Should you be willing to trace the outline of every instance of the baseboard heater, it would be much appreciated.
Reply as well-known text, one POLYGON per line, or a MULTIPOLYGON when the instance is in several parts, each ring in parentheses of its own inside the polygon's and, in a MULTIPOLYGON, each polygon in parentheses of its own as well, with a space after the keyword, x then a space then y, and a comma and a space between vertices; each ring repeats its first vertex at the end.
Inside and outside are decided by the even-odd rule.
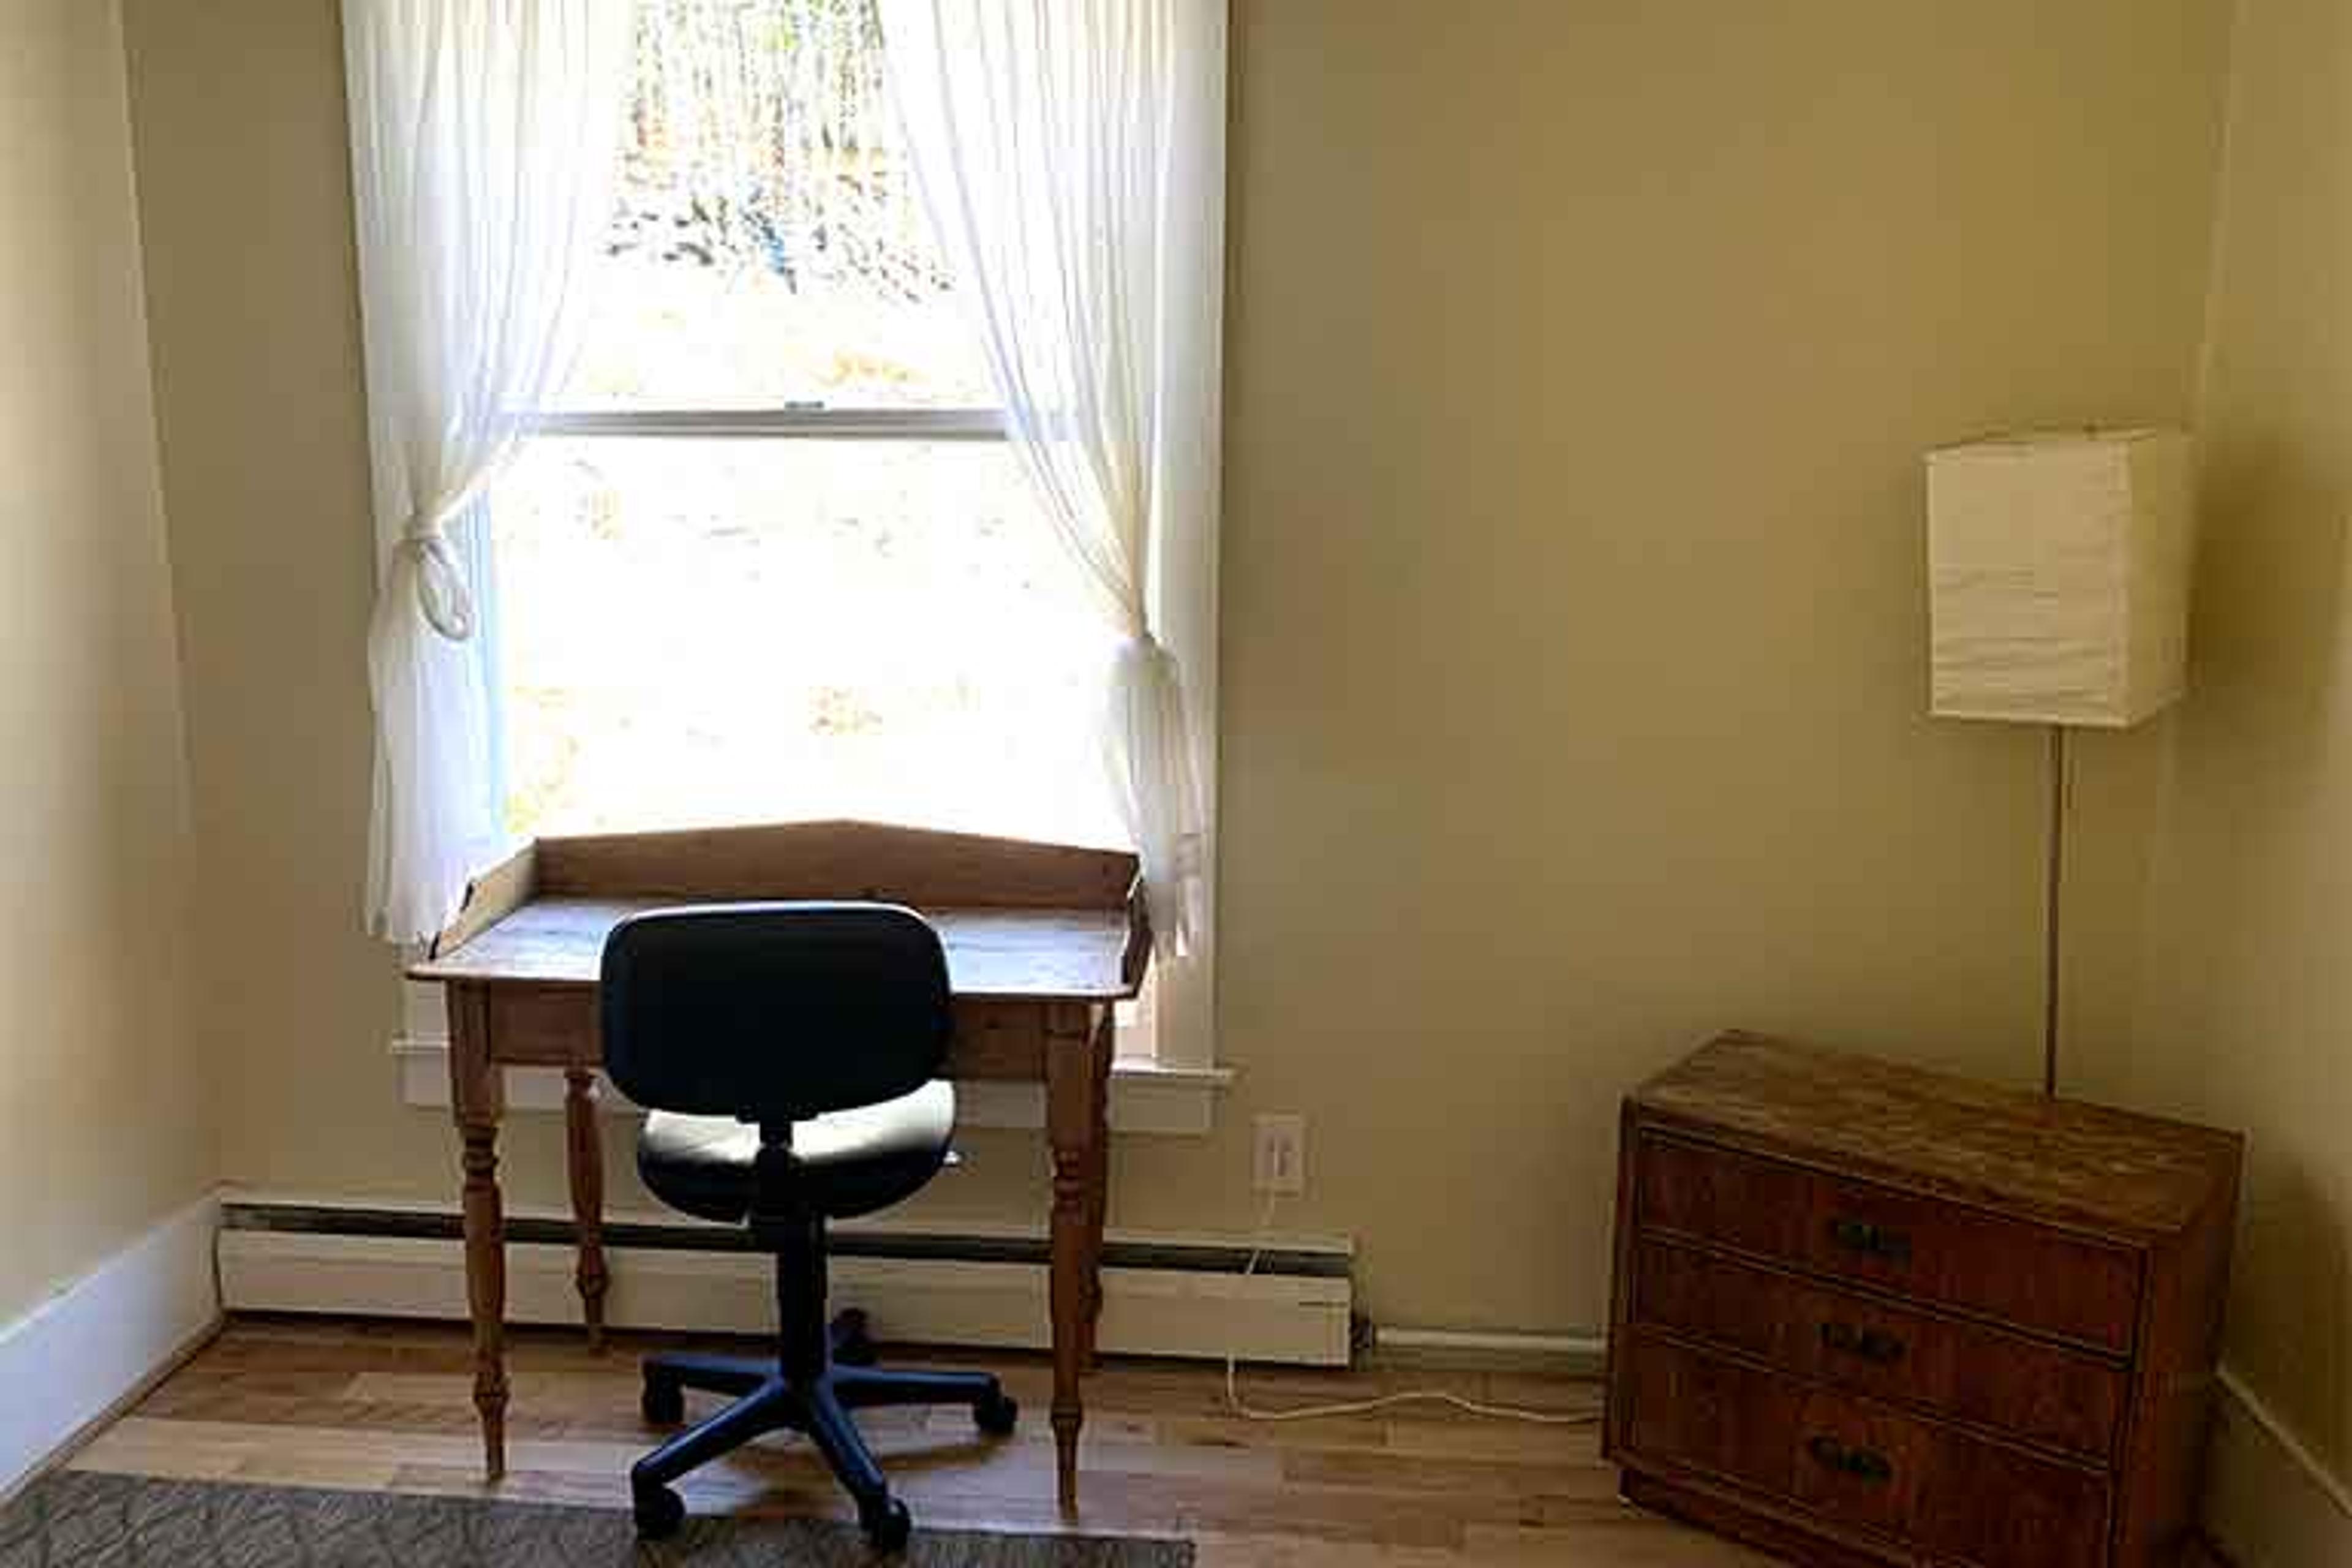
MULTIPOLYGON (((1256 1252, 1247 1240, 1112 1237, 1106 1244, 1101 1349, 1109 1352, 1327 1366, 1347 1363, 1353 1342, 1352 1249, 1343 1242, 1286 1243, 1256 1252)), ((217 1254, 224 1304, 231 1310, 463 1320, 466 1305, 460 1221, 444 1210, 231 1201, 225 1204, 217 1254)), ((832 1304, 864 1308, 883 1341, 937 1345, 1043 1349, 1048 1344, 1048 1247, 1042 1235, 898 1229, 838 1229, 832 1239, 832 1304)), ((686 1224, 614 1219, 604 1230, 611 1279, 606 1318, 614 1327, 749 1333, 767 1332, 775 1321, 771 1267, 740 1232, 686 1224)), ((518 1215, 508 1219, 508 1321, 566 1325, 579 1321, 571 1224, 567 1219, 518 1215)))

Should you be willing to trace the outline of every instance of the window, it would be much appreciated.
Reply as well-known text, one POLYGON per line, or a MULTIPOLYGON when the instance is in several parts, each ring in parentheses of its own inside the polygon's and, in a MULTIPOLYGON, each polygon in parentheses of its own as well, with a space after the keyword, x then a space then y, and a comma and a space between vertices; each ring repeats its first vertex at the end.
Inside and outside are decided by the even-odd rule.
POLYGON ((619 188, 598 265, 577 370, 492 498, 496 589, 488 619, 501 725, 507 825, 519 834, 604 831, 837 816, 1080 842, 1124 842, 1101 758, 1097 712, 1110 637, 1050 527, 1034 507, 992 401, 986 367, 898 146, 872 0, 641 0, 619 188))

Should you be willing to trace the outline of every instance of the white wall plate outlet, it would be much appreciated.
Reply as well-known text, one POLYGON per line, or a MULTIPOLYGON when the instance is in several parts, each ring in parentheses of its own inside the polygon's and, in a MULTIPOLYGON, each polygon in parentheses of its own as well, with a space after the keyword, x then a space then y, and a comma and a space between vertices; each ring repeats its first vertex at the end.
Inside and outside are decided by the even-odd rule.
POLYGON ((1305 1190, 1305 1117, 1296 1114, 1264 1114, 1255 1118, 1253 1186, 1258 1193, 1283 1195, 1299 1195, 1305 1190))

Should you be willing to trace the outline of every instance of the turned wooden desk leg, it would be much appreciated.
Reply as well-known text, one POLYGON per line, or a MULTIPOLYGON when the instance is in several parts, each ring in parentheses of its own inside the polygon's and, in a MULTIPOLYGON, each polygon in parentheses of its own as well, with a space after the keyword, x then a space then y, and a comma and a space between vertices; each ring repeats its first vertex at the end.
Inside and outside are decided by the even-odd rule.
POLYGON ((595 1068, 576 1064, 566 1068, 567 1161, 571 1201, 575 1225, 577 1258, 575 1279, 591 1350, 600 1354, 605 1347, 605 1300, 610 1283, 603 1243, 604 1184, 601 1140, 597 1123, 599 1093, 595 1068))
POLYGON ((477 987, 450 987, 452 1103, 461 1142, 463 1224, 467 1296, 475 1351, 475 1401, 483 1436, 486 1475, 494 1481, 505 1473, 504 1438, 509 1384, 503 1361, 503 1318, 506 1290, 502 1206, 497 1178, 497 1137, 503 1107, 502 1079, 489 1057, 486 998, 477 987))
POLYGON ((1109 1171, 1108 1102, 1111 1061, 1116 1051, 1112 1010, 1101 1008, 1093 1069, 1092 1108, 1088 1122, 1089 1157, 1087 1179, 1087 1241, 1088 1259, 1086 1276, 1087 1299, 1084 1321, 1083 1361, 1086 1371, 1092 1372, 1097 1363, 1099 1324, 1104 1303, 1101 1265, 1106 1230, 1109 1171))
POLYGON ((1052 1161, 1051 1297, 1055 1383, 1050 1421, 1055 1437, 1059 1503, 1066 1513, 1076 1507, 1078 1439, 1083 1421, 1081 1379, 1088 1350, 1088 1316, 1097 1286, 1098 1258, 1094 1237, 1091 1194, 1097 1182, 1097 1143, 1104 1137, 1098 1119, 1108 1037, 1097 1031, 1092 1008, 1073 1005, 1055 1008, 1047 1030, 1047 1131, 1052 1161))

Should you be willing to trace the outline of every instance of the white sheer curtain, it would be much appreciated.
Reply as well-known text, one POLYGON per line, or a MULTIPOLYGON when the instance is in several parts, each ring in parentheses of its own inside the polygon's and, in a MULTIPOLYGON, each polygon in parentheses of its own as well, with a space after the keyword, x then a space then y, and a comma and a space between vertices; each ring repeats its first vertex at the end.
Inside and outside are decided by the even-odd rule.
POLYGON ((368 654, 379 744, 367 897, 370 928, 397 942, 435 933, 460 902, 468 873, 502 847, 495 735, 465 557, 486 558, 481 498, 518 444, 517 411, 537 407, 561 384, 573 343, 583 257, 605 223, 634 18, 629 0, 344 0, 342 9, 380 577, 368 654))
POLYGON ((919 173, 946 249, 978 308, 990 360, 1024 461, 1044 506, 1124 640, 1111 673, 1106 732, 1115 789, 1142 858, 1156 932, 1166 953, 1196 952, 1205 936, 1209 755, 1188 714, 1186 663, 1213 658, 1222 296, 1226 0, 879 0, 887 58, 919 173))

